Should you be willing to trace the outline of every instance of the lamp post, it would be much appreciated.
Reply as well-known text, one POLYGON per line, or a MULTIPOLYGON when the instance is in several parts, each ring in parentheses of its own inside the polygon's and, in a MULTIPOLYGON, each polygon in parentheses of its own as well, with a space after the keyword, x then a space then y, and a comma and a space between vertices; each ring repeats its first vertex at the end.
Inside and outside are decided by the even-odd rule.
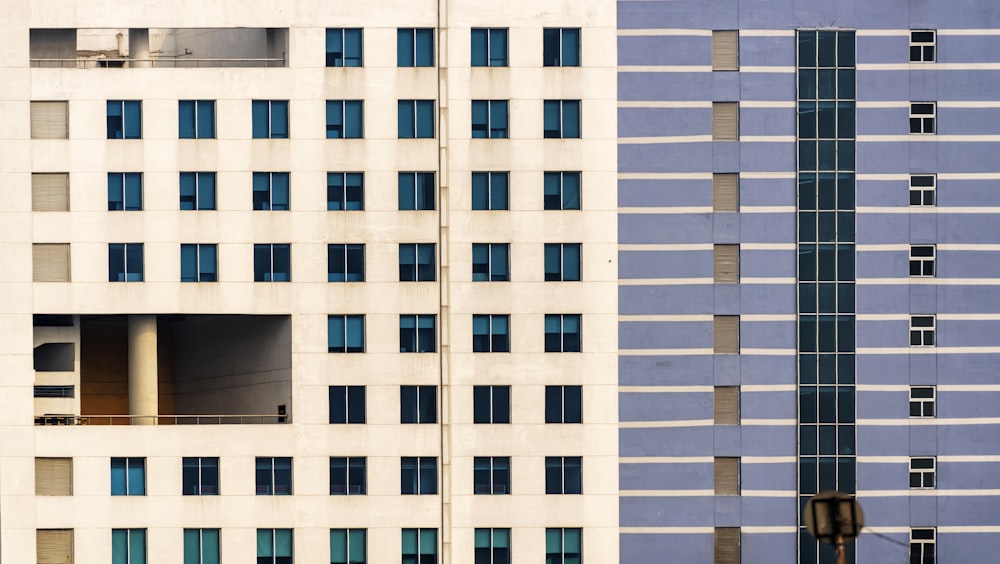
POLYGON ((807 503, 803 511, 803 519, 809 533, 821 543, 835 545, 837 553, 837 564, 846 564, 845 544, 854 540, 860 533, 864 525, 864 513, 859 503, 853 496, 838 491, 828 490, 813 496, 807 503))

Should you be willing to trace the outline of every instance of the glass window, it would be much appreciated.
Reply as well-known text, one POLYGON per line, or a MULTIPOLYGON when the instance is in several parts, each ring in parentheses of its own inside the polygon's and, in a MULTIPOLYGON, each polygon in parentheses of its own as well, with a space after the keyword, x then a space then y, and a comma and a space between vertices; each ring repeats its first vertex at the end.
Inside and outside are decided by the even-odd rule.
POLYGON ((910 175, 909 190, 909 200, 911 206, 934 206, 936 198, 936 175, 910 175))
POLYGON ((355 282, 364 281, 365 259, 365 244, 329 244, 328 249, 328 282, 355 282))
POLYGON ((502 67, 507 66, 507 42, 508 30, 503 28, 472 28, 471 33, 471 66, 481 66, 502 67))
POLYGON ((179 176, 180 210, 216 210, 216 172, 181 172, 179 176))
POLYGON ((184 457, 182 461, 182 495, 219 495, 219 459, 215 457, 184 457))
POLYGON ((366 457, 330 457, 330 495, 366 495, 366 457))
POLYGON ((545 28, 543 32, 543 66, 580 66, 580 28, 545 28))
POLYGON ((509 172, 472 172, 472 210, 509 210, 508 196, 509 172))
POLYGON ((146 529, 112 529, 112 564, 146 564, 146 529))
POLYGON ((936 62, 936 30, 912 30, 910 33, 910 62, 936 62))
POLYGON ((365 386, 329 386, 329 424, 365 424, 365 386))
POLYGON ((510 252, 508 243, 472 243, 472 281, 509 281, 509 256, 510 252))
POLYGON ((544 244, 544 273, 546 281, 579 281, 581 268, 581 243, 565 243, 563 244, 544 244))
POLYGON ((327 210, 345 210, 352 211, 364 209, 364 174, 360 172, 353 173, 347 172, 327 172, 327 210))
POLYGON ((543 105, 544 111, 544 138, 580 138, 580 100, 545 100, 543 105))
POLYGON ((932 528, 913 528, 910 533, 910 564, 936 564, 936 529, 932 528))
POLYGON ((330 529, 330 564, 366 564, 366 529, 330 529))
POLYGON ((582 528, 546 528, 546 564, 582 564, 582 528))
POLYGON ((252 100, 252 138, 276 138, 285 139, 289 138, 288 100, 252 100))
POLYGON ((581 352, 581 314, 545 314, 545 352, 581 352))
POLYGON ((292 564, 293 560, 293 529, 257 529, 257 564, 292 564))
POLYGON ((328 320, 328 353, 363 353, 365 348, 365 315, 329 315, 328 320))
POLYGON ((399 244, 399 281, 427 282, 436 280, 436 243, 424 243, 422 244, 399 244))
POLYGON ((143 281, 143 243, 109 243, 108 247, 109 253, 109 282, 136 282, 143 281))
POLYGON ((108 173, 107 177, 108 195, 108 211, 141 211, 143 207, 142 173, 108 173))
POLYGON ((935 417, 936 409, 936 388, 933 386, 914 386, 910 388, 909 407, 910 417, 935 417))
POLYGON ((546 494, 582 494, 582 482, 581 471, 582 461, 581 457, 546 457, 545 461, 546 477, 546 494))
POLYGON ((421 353, 436 352, 436 315, 400 315, 400 352, 407 353, 416 352, 421 353))
POLYGON ((326 137, 331 139, 336 138, 363 138, 363 100, 327 100, 326 105, 326 137))
POLYGON ((290 244, 254 244, 254 280, 266 282, 290 282, 290 244))
POLYGON ((501 386, 497 385, 491 386, 479 385, 473 388, 474 424, 510 424, 510 386, 501 386))
POLYGON ((437 422, 437 387, 428 385, 422 386, 405 385, 400 387, 400 424, 432 424, 437 422))
POLYGON ((511 493, 511 470, 510 457, 474 457, 474 495, 505 495, 511 493))
POLYGON ((184 529, 184 564, 220 564, 220 529, 184 529))
POLYGON ((111 496, 138 496, 145 495, 145 458, 111 458, 111 496))
POLYGON ((398 100, 398 135, 399 139, 410 138, 433 138, 435 134, 435 115, 434 100, 398 100))
POLYGON ((427 67, 434 66, 434 28, 398 28, 397 33, 397 67, 427 67))
POLYGON ((932 315, 914 315, 910 317, 910 346, 935 346, 935 334, 936 316, 932 315))
POLYGON ((262 210, 285 211, 289 210, 289 172, 254 172, 252 176, 253 197, 252 201, 254 210, 262 210))
POLYGON ((402 564, 438 564, 437 547, 437 529, 402 529, 402 564))
POLYGON ((437 495, 437 457, 401 457, 401 495, 437 495))
POLYGON ((910 105, 910 133, 917 134, 932 134, 936 133, 936 102, 912 102, 910 105))
POLYGON ((511 564, 510 537, 510 529, 500 529, 476 528, 474 534, 475 564, 511 564))
POLYGON ((361 28, 326 29, 326 67, 363 67, 363 33, 361 28))
POLYGON ((544 210, 580 210, 581 173, 577 172, 544 172, 544 210))
POLYGON ((472 138, 508 138, 508 100, 472 100, 472 108, 471 112, 472 120, 472 138))
POLYGON ((292 459, 288 457, 257 457, 256 462, 256 495, 292 495, 292 459))
POLYGON ((214 282, 218 281, 217 270, 217 246, 213 244, 182 244, 180 253, 181 261, 181 282, 214 282))
POLYGON ((545 423, 582 423, 582 387, 577 385, 567 386, 545 386, 545 423))
POLYGON ((215 138, 215 100, 179 100, 179 139, 206 139, 215 138))
POLYGON ((509 315, 473 315, 473 333, 472 337, 473 343, 473 352, 510 352, 510 322, 509 315))
POLYGON ((131 100, 108 100, 106 105, 107 111, 107 139, 142 139, 141 101, 131 100))
POLYGON ((398 177, 398 207, 400 211, 413 210, 435 210, 435 172, 399 172, 398 177))

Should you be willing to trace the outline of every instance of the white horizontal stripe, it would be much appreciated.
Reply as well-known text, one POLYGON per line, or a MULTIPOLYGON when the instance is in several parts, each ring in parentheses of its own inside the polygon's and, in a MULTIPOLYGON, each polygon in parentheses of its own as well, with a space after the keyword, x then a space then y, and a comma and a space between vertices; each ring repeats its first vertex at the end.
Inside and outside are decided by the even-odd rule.
POLYGON ((929 70, 960 70, 964 71, 977 70, 1000 70, 1000 63, 889 63, 863 63, 856 66, 856 71, 906 71, 929 70))
POLYGON ((960 251, 1000 251, 1000 244, 945 244, 937 244, 937 250, 960 251))
POLYGON ((619 144, 627 145, 632 144, 663 144, 686 143, 699 143, 712 141, 712 135, 691 135, 687 136, 668 136, 646 137, 618 137, 619 144))
POLYGON ((774 135, 742 135, 738 138, 740 142, 770 142, 793 143, 797 141, 796 136, 774 135))
POLYGON ((633 179, 638 180, 712 180, 712 173, 695 172, 675 173, 649 172, 634 173, 618 173, 618 179, 623 180, 633 179))
POLYGON ((637 314, 635 315, 621 314, 618 317, 619 321, 640 322, 701 322, 712 321, 714 315, 708 314, 637 314))
POLYGON ((713 71, 711 65, 621 65, 617 67, 619 73, 639 72, 642 73, 665 73, 688 72, 692 73, 709 72, 713 71))
POLYGON ((939 101, 936 105, 940 108, 1000 108, 1000 101, 939 101))
POLYGON ((644 279, 621 279, 617 282, 619 286, 644 286, 648 285, 657 286, 686 285, 691 285, 714 284, 714 278, 646 278, 644 279))
POLYGON ((923 277, 910 277, 906 278, 858 278, 855 284, 866 285, 901 285, 960 286, 965 285, 974 286, 989 285, 987 286, 1000 285, 1000 278, 945 278, 923 277))
POLYGON ((619 534, 713 534, 716 528, 712 527, 665 527, 620 527, 618 530, 619 534))
POLYGON ((879 419, 857 418, 857 425, 878 426, 947 426, 970 425, 1000 425, 1000 417, 978 417, 976 418, 918 418, 896 419, 879 419))
POLYGON ((1000 496, 1000 489, 906 489, 904 490, 858 490, 857 496, 861 498, 878 497, 953 497, 990 496, 1000 496))
POLYGON ((793 356, 798 352, 794 349, 762 348, 740 348, 740 354, 746 356, 793 356))
POLYGON ((776 284, 780 285, 791 284, 797 284, 797 279, 789 277, 787 278, 773 277, 741 277, 740 282, 742 284, 776 284))
POLYGON ((740 206, 740 213, 793 213, 797 211, 797 206, 740 206))
POLYGON ((739 316, 741 321, 764 322, 780 322, 797 321, 797 314, 743 314, 739 316))
POLYGON ((936 527, 938 533, 996 533, 1000 532, 1000 526, 991 526, 976 525, 972 526, 940 526, 936 527))
POLYGON ((620 490, 619 497, 686 497, 709 496, 714 496, 716 492, 712 489, 701 489, 697 490, 620 490))
POLYGON ((619 428, 626 429, 644 429, 667 428, 684 428, 695 427, 714 426, 714 419, 700 419, 698 420, 655 421, 623 421, 619 422, 619 428))
POLYGON ((739 72, 746 73, 795 73, 797 69, 795 66, 740 66, 739 72))
POLYGON ((991 320, 991 321, 1000 320, 1000 314, 996 313, 971 313, 967 314, 947 313, 938 313, 936 316, 938 320, 963 321, 968 321, 991 320))
POLYGON ((699 36, 712 37, 712 30, 698 29, 664 28, 653 28, 651 29, 620 29, 616 31, 619 36, 699 36))
POLYGON ((938 173, 937 176, 939 180, 996 180, 1000 179, 1000 173, 989 172, 991 173, 938 173))
POLYGON ((796 243, 741 243, 740 246, 741 250, 796 250, 796 243))
POLYGON ((705 464, 714 462, 714 457, 709 456, 693 457, 635 457, 621 456, 619 459, 621 463, 648 464, 705 464))
POLYGON ((709 109, 713 106, 711 101, 618 101, 618 108, 686 108, 691 109, 700 108, 709 109))
POLYGON ((677 386, 619 386, 619 393, 711 393, 715 390, 713 386, 687 386, 679 385, 677 386))
POLYGON ((798 496, 797 492, 790 490, 741 490, 739 495, 742 497, 758 497, 781 498, 794 498, 798 496))
POLYGON ((795 30, 787 29, 774 29, 770 30, 764 29, 741 29, 738 34, 742 37, 752 37, 756 36, 767 37, 795 37, 795 30))
POLYGON ((1000 141, 1000 135, 943 135, 921 134, 905 134, 901 135, 858 135, 855 140, 860 143, 869 142, 993 142, 1000 141))
POLYGON ((637 244, 618 244, 619 251, 697 251, 714 250, 714 245, 710 243, 703 243, 685 244, 681 243, 673 244, 664 244, 656 243, 644 244, 641 243, 637 244))
POLYGON ((788 392, 792 392, 797 391, 798 387, 794 384, 743 384, 739 386, 739 391, 742 393, 750 393, 761 392, 765 393, 788 392))
POLYGON ((874 207, 860 206, 855 209, 859 213, 878 213, 901 214, 991 214, 1000 213, 1000 207, 948 207, 926 206, 911 206, 905 207, 901 206, 891 207, 874 207))
POLYGON ((894 347, 872 348, 857 348, 856 354, 878 354, 883 355, 906 354, 991 354, 1000 353, 1000 347, 992 347, 894 347))
POLYGON ((969 462, 973 463, 978 462, 1000 462, 1000 455, 939 455, 937 458, 938 462, 969 462))
POLYGON ((683 349, 627 349, 619 348, 619 356, 684 356, 689 355, 693 356, 700 355, 710 355, 714 354, 714 349, 708 348, 703 348, 697 349, 693 348, 683 349))
POLYGON ((618 207, 619 214, 689 214, 712 213, 714 209, 710 206, 705 206, 701 207, 618 207))
POLYGON ((748 172, 739 172, 740 179, 796 179, 797 177, 796 172, 778 171, 752 171, 748 172))

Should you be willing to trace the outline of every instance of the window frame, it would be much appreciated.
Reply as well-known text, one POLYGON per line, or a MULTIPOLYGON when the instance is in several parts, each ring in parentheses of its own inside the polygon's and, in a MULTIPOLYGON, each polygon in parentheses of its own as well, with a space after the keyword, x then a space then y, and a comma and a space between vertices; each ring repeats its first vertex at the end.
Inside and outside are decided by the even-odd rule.
POLYGON ((182 495, 187 496, 217 496, 221 494, 220 473, 220 465, 218 457, 182 457, 182 495), (206 466, 211 466, 204 463, 211 460, 214 464, 214 484, 206 484, 205 473, 206 466), (189 462, 197 463, 195 467, 196 474, 194 483, 188 483, 189 475, 185 472, 189 467, 189 462))
POLYGON ((355 99, 351 100, 341 99, 343 100, 326 100, 326 139, 364 139, 364 101, 355 99), (336 122, 331 123, 331 117, 339 118, 339 130, 335 129, 338 125, 336 122))
POLYGON ((557 281, 557 282, 574 281, 580 281, 582 278, 582 243, 544 243, 544 278, 546 282, 557 281), (573 253, 573 249, 575 249, 576 269, 576 276, 573 278, 572 269, 567 267, 567 259, 572 267, 573 253), (553 251, 558 251, 558 259, 554 265, 550 260, 553 251), (571 250, 567 258, 567 249, 571 250), (554 266, 558 270, 551 270, 554 266), (566 271, 570 271, 569 275, 566 271))
POLYGON ((909 277, 936 277, 936 245, 910 245, 909 258, 909 277))
POLYGON ((146 496, 146 457, 110 457, 111 493, 112 496, 146 496), (116 470, 120 468, 121 480, 117 487, 115 483, 116 470), (141 479, 141 483, 132 483, 135 478, 133 471, 141 479))
POLYGON ((332 528, 330 531, 330 564, 366 564, 368 560, 367 557, 367 529, 363 528, 332 528), (334 534, 343 534, 343 541, 344 551, 340 554, 334 554, 334 534), (361 545, 360 551, 353 550, 359 541, 361 545), (360 542, 358 539, 360 535, 360 542))
POLYGON ((471 178, 471 211, 509 211, 509 171, 473 171, 471 178))
POLYGON ((910 102, 909 106, 910 128, 909 133, 913 135, 932 135, 937 133, 936 120, 936 102, 925 102, 910 102))
POLYGON ((576 559, 573 562, 582 562, 583 547, 582 528, 546 528, 546 536, 545 540, 546 548, 546 562, 556 562, 560 563, 565 562, 570 558, 576 559), (579 547, 579 552, 567 552, 566 547, 568 543, 566 538, 568 533, 573 533, 576 537, 574 544, 579 547))
POLYGON ((507 67, 509 63, 508 58, 509 49, 508 28, 472 27, 470 33, 470 67, 507 67), (477 46, 481 51, 481 57, 477 53, 477 46), (494 52, 498 50, 503 51, 498 55, 494 52))
POLYGON ((423 456, 414 457, 410 456, 400 457, 401 495, 439 495, 439 481, 437 457, 423 456), (432 473, 429 479, 425 476, 428 472, 432 473), (408 476, 407 471, 413 474, 408 476))
POLYGON ((255 488, 257 496, 290 496, 294 494, 294 466, 292 457, 255 457, 255 488), (286 484, 279 483, 279 471, 278 467, 279 461, 283 462, 287 461, 288 483, 286 484), (269 481, 265 483, 260 482, 262 470, 268 471, 269 481), (261 466, 262 462, 268 464, 266 470, 261 466))
POLYGON ((184 564, 204 564, 212 562, 219 564, 221 556, 221 530, 218 528, 185 528, 183 531, 184 553, 184 564), (197 556, 194 560, 188 559, 189 553, 188 545, 191 538, 188 533, 194 533, 198 536, 193 537, 197 543, 193 548, 197 556), (205 541, 206 534, 210 535, 214 534, 214 551, 205 554, 212 549, 210 544, 207 548, 205 541))
POLYGON ((290 139, 289 100, 253 99, 251 104, 252 139, 290 139), (257 123, 262 119, 264 123, 257 123), (280 120, 283 113, 283 122, 280 120))
POLYGON ((510 282, 510 243, 472 243, 472 282, 510 282), (486 263, 482 262, 482 253, 486 252, 486 263))
POLYGON ((364 211, 364 172, 337 172, 327 172, 327 211, 364 211), (332 183, 338 176, 340 181, 339 185, 332 183), (351 198, 352 192, 355 198, 351 198))
POLYGON ((471 103, 471 139, 505 139, 509 137, 509 100, 493 100, 473 99, 471 103), (480 117, 485 117, 486 121, 482 123, 480 117), (485 112, 483 116, 476 116, 485 112))
POLYGON ((148 556, 148 548, 147 529, 143 528, 115 528, 111 530, 112 548, 112 560, 113 564, 145 564, 148 556), (118 541, 116 539, 124 539, 124 551, 116 550, 115 546, 118 541), (120 554, 124 552, 125 557, 124 561, 115 558, 115 552, 120 554), (140 544, 138 548, 133 548, 136 543, 140 544), (140 554, 133 554, 137 552, 140 554))
POLYGON ((367 457, 353 457, 331 456, 329 460, 329 492, 331 496, 336 495, 354 496, 367 495, 367 457), (343 472, 343 484, 339 479, 335 481, 335 472, 343 472))
POLYGON ((543 209, 548 210, 558 210, 562 211, 582 209, 582 173, 578 171, 544 171, 543 176, 543 209), (575 178, 575 187, 571 185, 567 187, 567 178, 575 178), (550 186, 556 187, 556 193, 550 193, 550 186), (571 191, 575 190, 575 198, 571 191), (575 208, 573 203, 575 199, 575 208))
POLYGON ((510 314, 472 314, 472 353, 511 353, 510 314), (477 327, 485 321, 487 333, 477 333, 477 327))
POLYGON ((335 353, 356 354, 366 352, 366 320, 364 314, 329 314, 328 319, 328 353, 335 353), (340 326, 340 333, 343 337, 343 345, 334 342, 335 334, 333 330, 336 325, 340 326), (360 337, 354 332, 359 330, 360 324, 360 337), (360 346, 356 345, 360 339, 360 346))
POLYGON ((936 62, 936 30, 923 29, 919 30, 910 30, 909 37, 909 63, 932 63, 936 62), (931 34, 930 41, 918 39, 918 34, 927 34, 931 34))
POLYGON ((436 209, 437 190, 435 173, 424 171, 406 171, 397 173, 398 193, 398 211, 432 211, 436 209))
POLYGON ((936 190, 937 178, 936 174, 911 174, 909 177, 909 194, 910 206, 936 206, 936 190))
POLYGON ((936 553, 936 527, 928 527, 926 528, 911 528, 910 533, 910 562, 921 563, 931 562, 932 563, 937 562, 936 553))
POLYGON ((580 67, 582 62, 582 28, 543 28, 543 67, 580 67), (575 51, 571 61, 565 62, 568 57, 564 54, 572 50, 572 45, 567 45, 567 31, 571 37, 575 34, 575 51), (558 46, 558 53, 552 53, 552 48, 558 46), (553 40, 557 45, 552 45, 553 40))
POLYGON ((910 347, 932 347, 936 346, 936 315, 910 315, 910 347), (930 319, 930 325, 915 324, 918 322, 925 323, 930 319))
POLYGON ((142 100, 106 100, 107 140, 127 140, 142 139, 142 100), (120 118, 120 125, 113 125, 113 118, 120 118), (111 113, 114 108, 118 113, 111 113))
POLYGON ((199 211, 216 210, 216 204, 217 196, 216 191, 217 181, 216 172, 181 171, 178 176, 179 196, 179 211, 199 211), (186 183, 193 187, 193 191, 187 191, 186 183), (203 190, 203 183, 206 188, 203 190), (210 194, 211 198, 206 197, 210 194))
POLYGON ((545 424, 581 424, 583 417, 582 385, 545 385, 545 424), (577 418, 571 417, 572 413, 567 407, 574 398, 577 404, 576 409, 577 418), (571 397, 575 392, 575 398, 571 397), (556 410, 558 410, 558 418, 556 414, 556 410))
POLYGON ((107 177, 107 211, 143 211, 143 172, 108 172, 107 177))
POLYGON ((543 139, 577 139, 582 138, 582 101, 577 99, 545 99, 543 103, 543 139), (554 111, 558 119, 558 129, 552 129, 549 123, 553 116, 549 116, 554 111), (575 112, 575 120, 572 119, 574 110, 575 112), (568 131, 572 125, 573 130, 568 131))
POLYGON ((178 139, 216 139, 216 100, 178 100, 178 139), (185 106, 190 106, 190 123, 185 124, 185 106))
POLYGON ((910 489, 936 489, 936 458, 932 456, 928 457, 921 456, 917 457, 911 456, 909 460, 909 485, 910 489))
POLYGON ((909 418, 935 418, 937 413, 936 398, 936 386, 910 386, 909 393, 909 418), (929 395, 921 395, 926 393, 929 390, 929 395))
POLYGON ((290 172, 276 172, 254 171, 252 175, 252 202, 254 211, 290 211, 290 172))
POLYGON ((582 456, 546 456, 545 461, 545 495, 582 495, 582 456))
POLYGON ((254 282, 290 282, 292 278, 291 265, 291 243, 263 243, 253 245, 254 251, 254 282), (287 273, 275 270, 275 250, 286 249, 288 258, 288 269, 287 273), (268 267, 266 272, 259 268, 257 264, 257 259, 260 258, 259 251, 263 251, 266 246, 268 253, 268 267), (263 274, 263 278, 258 279, 257 274, 259 270, 263 274), (285 279, 276 278, 276 274, 282 275, 286 275, 285 279))
POLYGON ((511 424, 511 385, 473 385, 473 424, 511 424))
POLYGON ((350 425, 366 423, 366 387, 362 385, 330 385, 328 389, 328 418, 329 424, 345 424, 350 425), (342 401, 342 418, 341 411, 335 411, 334 406, 342 401))
POLYGON ((439 560, 438 541, 439 537, 437 528, 403 528, 401 531, 401 550, 402 564, 438 564, 439 560), (407 539, 407 535, 413 535, 413 539, 412 543, 416 552, 410 553, 404 552, 408 544, 407 539), (425 559, 424 556, 432 556, 432 559, 425 559), (428 548, 426 544, 433 544, 428 548), (431 536, 431 540, 426 539, 431 536))
POLYGON ((328 271, 328 282, 365 282, 366 261, 365 244, 361 243, 331 243, 327 245, 328 271), (352 273, 352 260, 355 267, 360 263, 360 272, 356 267, 352 273), (343 268, 339 271, 335 270, 334 266, 343 268), (335 256, 335 253, 342 253, 342 257, 335 256))
POLYGON ((181 272, 180 282, 218 282, 218 253, 217 244, 180 244, 181 272), (189 276, 185 277, 185 255, 189 254, 194 257, 194 277, 189 276), (208 270, 202 267, 210 264, 212 270, 208 270), (193 254, 184 252, 194 250, 193 254))
POLYGON ((144 282, 144 243, 139 243, 131 242, 129 243, 108 243, 109 269, 109 282, 144 282), (120 251, 121 257, 120 262, 122 266, 122 272, 112 272, 113 262, 113 254, 119 254, 120 251), (134 265, 138 258, 139 266, 138 272, 130 270, 130 264, 134 265), (129 260, 130 254, 132 255, 131 260, 129 260))
POLYGON ((400 353, 437 353, 437 327, 435 314, 400 314, 400 353), (413 330, 413 340, 406 339, 405 343, 408 345, 412 342, 412 347, 408 346, 404 347, 404 331, 413 330), (429 336, 427 326, 421 327, 421 322, 430 319, 429 336), (404 320, 408 325, 412 318, 413 327, 404 327, 404 320), (429 347, 427 345, 427 336, 430 340, 429 347))
POLYGON ((432 139, 436 138, 437 123, 436 106, 434 99, 400 99, 397 103, 397 133, 398 139, 432 139))
POLYGON ((258 528, 256 537, 257 551, 257 564, 291 564, 294 560, 294 529, 290 528, 274 528, 270 529, 262 528, 258 528), (283 536, 287 533, 288 549, 289 555, 277 555, 278 550, 278 535, 280 532, 283 536), (270 539, 269 550, 270 554, 259 554, 262 543, 261 534, 268 534, 270 539), (268 558, 268 560, 261 561, 262 558, 268 558))
POLYGON ((473 495, 511 495, 511 477, 512 473, 510 456, 474 456, 473 467, 473 495))
POLYGON ((511 564, 511 528, 474 528, 474 564, 511 564), (504 537, 501 542, 497 542, 497 535, 504 537))
POLYGON ((545 314, 545 352, 562 352, 560 353, 572 352, 577 353, 582 351, 582 314, 545 314), (575 318, 578 329, 576 333, 576 347, 572 346, 572 342, 567 346, 566 339, 567 335, 573 335, 573 333, 568 333, 565 328, 567 318, 575 318), (549 331, 550 321, 558 321, 559 325, 559 329, 558 333, 549 331), (558 335, 559 339, 559 347, 557 350, 550 341, 550 335, 558 335))
MULTIPOLYGON (((434 28, 397 28, 397 67, 436 67, 436 40, 434 28), (422 52, 421 41, 427 41, 429 37, 429 61, 427 53, 422 52), (404 51, 405 47, 409 51, 404 51)), ((424 50, 428 45, 423 45, 424 50)))
POLYGON ((364 28, 326 28, 325 59, 325 67, 330 68, 355 68, 364 66, 364 28), (331 39, 335 39, 339 35, 340 51, 332 50, 331 39), (348 35, 352 36, 350 41, 357 41, 357 45, 352 45, 352 49, 348 48, 348 35), (349 50, 356 50, 357 56, 348 57, 349 50), (330 64, 332 59, 335 64, 330 64))
POLYGON ((436 424, 438 420, 438 391, 436 385, 401 385, 399 389, 400 403, 400 424, 436 424))
POLYGON ((437 279, 436 275, 437 255, 436 243, 398 243, 399 282, 435 282, 437 279), (412 263, 408 262, 411 255, 413 259, 412 263))

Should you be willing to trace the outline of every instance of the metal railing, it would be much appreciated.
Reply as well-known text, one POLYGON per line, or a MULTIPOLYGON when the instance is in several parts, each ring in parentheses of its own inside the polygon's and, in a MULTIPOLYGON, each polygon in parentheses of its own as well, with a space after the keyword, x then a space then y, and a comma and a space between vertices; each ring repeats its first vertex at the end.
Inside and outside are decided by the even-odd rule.
POLYGON ((30 68, 69 68, 82 69, 105 68, 224 68, 228 67, 245 68, 274 67, 287 67, 287 58, 175 58, 135 59, 124 57, 120 58, 30 58, 30 68))
POLYGON ((203 425, 282 424, 290 422, 289 415, 254 414, 187 415, 159 415, 155 416, 137 415, 85 415, 63 414, 47 414, 35 417, 35 426, 115 425, 203 425))

